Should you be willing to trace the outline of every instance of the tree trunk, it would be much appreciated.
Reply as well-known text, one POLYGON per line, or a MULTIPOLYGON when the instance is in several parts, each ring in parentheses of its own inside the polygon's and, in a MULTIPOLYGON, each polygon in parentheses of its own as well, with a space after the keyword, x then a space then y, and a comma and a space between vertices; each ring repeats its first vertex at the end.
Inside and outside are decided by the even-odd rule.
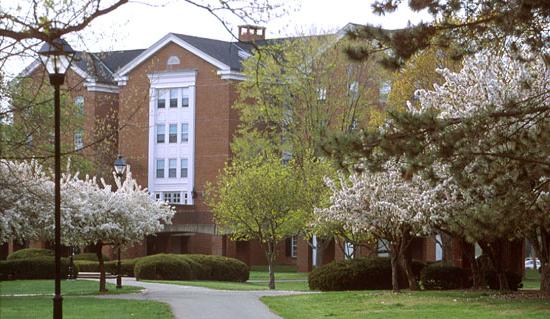
POLYGON ((266 256, 268 264, 269 278, 269 283, 268 285, 270 290, 274 290, 275 288, 275 275, 273 266, 275 258, 275 251, 276 243, 268 243, 267 247, 266 256))
POLYGON ((499 290, 506 291, 510 290, 509 284, 506 275, 505 270, 502 265, 502 244, 501 239, 497 239, 492 242, 488 243, 484 243, 480 242, 480 246, 482 246, 483 250, 486 251, 493 265, 499 285, 499 290))
POLYGON ((402 259, 402 267, 405 272, 407 279, 409 287, 409 289, 413 291, 418 290, 418 287, 415 274, 414 275, 412 264, 412 258, 410 252, 410 248, 406 250, 406 251, 402 256, 401 261, 402 259))
POLYGON ((104 263, 102 251, 102 245, 103 247, 102 241, 99 241, 96 245, 96 252, 99 264, 99 270, 100 274, 99 283, 99 293, 103 293, 107 292, 106 285, 106 281, 104 263))
MULTIPOLYGON (((461 240, 461 249, 463 258, 469 262, 472 275, 472 288, 476 290, 480 290, 484 282, 483 275, 481 271, 480 267, 477 261, 476 262, 475 252, 467 248, 472 246, 463 238, 461 240)), ((462 283, 465 285, 467 283, 462 283)))
POLYGON ((392 291, 396 293, 400 292, 398 281, 398 276, 399 266, 398 268, 399 255, 397 251, 397 249, 391 249, 390 253, 390 257, 392 272, 392 291))
POLYGON ((541 279, 540 290, 546 293, 550 293, 550 233, 544 229, 538 228, 533 231, 529 238, 532 244, 535 251, 535 255, 539 258, 541 265, 540 269, 541 279))

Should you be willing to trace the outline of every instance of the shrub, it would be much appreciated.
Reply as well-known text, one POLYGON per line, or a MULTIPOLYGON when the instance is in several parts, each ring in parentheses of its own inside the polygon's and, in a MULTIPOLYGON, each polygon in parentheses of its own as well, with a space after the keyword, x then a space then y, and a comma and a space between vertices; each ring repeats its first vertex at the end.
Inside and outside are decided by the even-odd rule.
POLYGON ((467 274, 463 269, 450 265, 439 263, 434 263, 425 267, 421 273, 421 281, 424 289, 433 290, 443 290, 464 288, 467 280, 467 274))
MULTIPOLYGON (((76 255, 72 258, 75 260, 79 260, 94 261, 98 262, 97 254, 95 253, 83 253, 81 254, 76 255)), ((103 259, 105 262, 110 260, 107 256, 103 255, 103 259)))
POLYGON ((14 252, 7 257, 7 260, 25 259, 39 257, 49 257, 54 256, 54 251, 48 249, 26 248, 14 252))
MULTIPOLYGON (((356 290, 383 289, 392 289, 391 270, 391 263, 389 258, 377 257, 372 258, 358 258, 350 260, 340 261, 334 261, 328 264, 313 270, 309 275, 308 280, 310 289, 314 290, 329 291, 356 290)), ((422 262, 413 262, 413 271, 417 277, 424 266, 422 262)), ((399 286, 403 288, 409 286, 403 273, 399 273, 399 286)))
MULTIPOLYGON (((4 280, 9 279, 55 279, 55 258, 51 257, 36 257, 32 258, 0 261, 0 279, 4 280)), ((61 258, 61 278, 65 280, 68 276, 69 270, 69 260, 66 258, 61 258)), ((75 275, 78 271, 78 266, 75 270, 75 275)))
POLYGON ((74 264, 77 265, 78 268, 80 272, 99 272, 99 262, 95 261, 83 260, 73 260, 74 264))
MULTIPOLYGON (((126 276, 133 277, 135 276, 134 271, 135 265, 139 258, 134 258, 136 259, 121 259, 121 270, 122 276, 126 276)), ((105 267, 106 271, 111 273, 113 274, 117 274, 117 260, 113 260, 105 263, 105 267)))
POLYGON ((136 279, 171 280, 209 280, 232 281, 247 281, 249 269, 247 265, 235 259, 218 256, 196 255, 161 254, 140 258, 136 263, 134 268, 136 279))

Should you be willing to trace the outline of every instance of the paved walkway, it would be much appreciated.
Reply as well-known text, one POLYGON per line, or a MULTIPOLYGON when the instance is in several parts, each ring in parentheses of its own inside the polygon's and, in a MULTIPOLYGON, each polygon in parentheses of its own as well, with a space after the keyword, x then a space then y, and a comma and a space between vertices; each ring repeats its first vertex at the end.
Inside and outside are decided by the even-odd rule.
MULTIPOLYGON (((171 284, 165 284, 142 282, 138 282, 133 278, 123 278, 123 285, 128 285, 144 287, 146 290, 142 293, 135 294, 113 295, 98 296, 98 298, 153 300, 164 302, 169 304, 176 319, 270 319, 281 318, 270 311, 258 298, 262 296, 290 295, 295 294, 302 294, 305 292, 281 291, 233 291, 217 290, 199 287, 184 286, 171 284)), ((108 280, 108 282, 114 283, 114 280, 108 280)))

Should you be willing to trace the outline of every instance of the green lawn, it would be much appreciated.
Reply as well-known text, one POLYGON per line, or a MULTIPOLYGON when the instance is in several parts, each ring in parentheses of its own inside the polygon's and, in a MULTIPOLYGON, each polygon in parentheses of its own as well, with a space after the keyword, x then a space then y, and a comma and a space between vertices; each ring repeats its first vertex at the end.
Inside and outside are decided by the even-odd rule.
MULTIPOLYGON (((124 318, 141 319, 168 319, 173 318, 169 306, 166 304, 150 301, 101 299, 86 297, 68 297, 63 299, 63 319, 79 319, 83 318, 90 319, 120 319, 124 318)), ((48 297, 0 297, 0 319, 9 319, 52 318, 52 299, 48 297)))
MULTIPOLYGON (((227 290, 240 290, 244 291, 249 290, 268 290, 268 282, 256 283, 251 283, 247 282, 243 283, 234 282, 214 281, 180 281, 158 280, 143 280, 146 282, 153 282, 171 284, 190 286, 202 287, 214 289, 227 290)), ((276 283, 276 290, 306 291, 309 291, 309 287, 306 281, 302 282, 282 282, 276 283)))
POLYGON ((540 274, 538 270, 530 269, 526 269, 525 272, 525 277, 523 281, 523 288, 526 289, 539 289, 540 287, 540 274))
MULTIPOLYGON (((54 280, 16 280, 14 281, 0 281, 0 295, 36 294, 53 295, 54 291, 54 280)), ((63 295, 93 295, 98 293, 99 287, 99 283, 96 281, 80 280, 63 280, 61 283, 61 290, 63 295)), ((143 290, 139 287, 125 286, 123 281, 123 288, 117 290, 115 285, 107 283, 108 294, 133 293, 143 290)))
MULTIPOLYGON (((275 272, 275 279, 278 280, 307 280, 308 276, 308 273, 290 272, 275 272)), ((269 280, 269 273, 264 271, 250 271, 250 275, 249 280, 269 280)))
POLYGON ((512 298, 484 293, 452 291, 450 292, 421 292, 394 294, 390 292, 330 292, 326 293, 290 296, 264 297, 260 298, 273 311, 286 319, 331 318, 353 319, 357 318, 382 319, 409 319, 413 318, 434 319, 459 319, 474 318, 478 319, 519 318, 550 318, 550 299, 542 299, 512 298))

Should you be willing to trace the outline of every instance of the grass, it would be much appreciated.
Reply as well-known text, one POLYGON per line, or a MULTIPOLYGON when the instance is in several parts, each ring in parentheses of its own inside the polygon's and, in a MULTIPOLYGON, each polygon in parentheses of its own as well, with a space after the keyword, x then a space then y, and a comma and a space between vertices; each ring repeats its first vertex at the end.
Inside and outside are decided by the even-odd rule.
MULTIPOLYGON (((54 280, 16 280, 14 281, 0 281, 0 296, 24 294, 53 295, 54 290, 54 280)), ((97 281, 80 280, 63 280, 61 283, 61 290, 63 295, 68 295, 72 296, 81 295, 91 295, 98 294, 99 284, 97 281)), ((136 293, 143 289, 139 287, 129 286, 124 286, 120 289, 116 289, 115 285, 107 283, 108 294, 136 293)))
POLYGON ((539 289, 540 287, 540 274, 538 270, 530 269, 526 269, 525 272, 525 277, 522 282, 523 284, 523 288, 526 289, 539 289))
MULTIPOLYGON (((294 265, 275 265, 273 270, 277 273, 282 272, 297 272, 297 267, 294 265)), ((257 265, 255 266, 251 266, 251 271, 262 272, 268 272, 268 266, 264 265, 257 265)))
MULTIPOLYGON (((191 286, 192 286, 223 290, 238 290, 242 291, 257 290, 268 290, 268 282, 254 283, 246 282, 242 283, 238 282, 212 281, 182 281, 160 280, 143 280, 146 282, 150 282, 191 286)), ((276 290, 297 291, 309 291, 308 283, 304 281, 305 282, 276 282, 276 290)))
MULTIPOLYGON (((276 281, 279 280, 307 280, 308 276, 308 273, 290 272, 275 272, 275 277, 276 281)), ((269 280, 269 273, 264 271, 250 271, 250 276, 249 280, 269 280)))
MULTIPOLYGON (((163 303, 148 301, 109 299, 101 299, 86 297, 68 297, 63 299, 63 319, 70 319, 84 318, 89 319, 105 319, 103 318, 116 319, 128 318, 137 319, 168 319, 173 318, 169 306, 163 303)), ((52 299, 48 297, 0 297, 0 318, 5 319, 52 318, 52 299)))
POLYGON ((382 319, 408 319, 412 318, 435 319, 464 319, 468 318, 485 319, 493 319, 504 318, 508 319, 521 318, 550 318, 550 299, 506 298, 506 296, 492 295, 486 293, 454 291, 446 292, 419 292, 394 294, 390 292, 330 292, 326 293, 291 296, 263 297, 261 299, 273 311, 286 319, 331 318, 353 319, 357 318, 382 319))

